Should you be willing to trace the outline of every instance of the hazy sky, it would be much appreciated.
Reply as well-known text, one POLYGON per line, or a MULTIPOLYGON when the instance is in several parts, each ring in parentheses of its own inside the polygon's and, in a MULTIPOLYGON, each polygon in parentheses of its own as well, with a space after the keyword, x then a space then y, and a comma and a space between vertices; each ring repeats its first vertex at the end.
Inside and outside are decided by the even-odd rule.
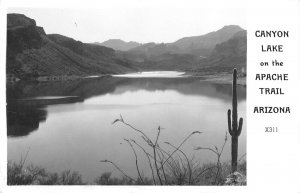
POLYGON ((164 43, 173 42, 183 37, 200 35, 220 29, 225 25, 238 25, 244 28, 246 27, 246 18, 245 7, 239 6, 232 6, 230 3, 225 5, 212 4, 208 5, 198 6, 189 5, 187 0, 187 6, 177 7, 164 5, 160 6, 123 7, 119 6, 114 7, 112 6, 91 9, 89 8, 80 9, 76 8, 67 9, 49 8, 9 8, 8 13, 22 13, 31 18, 35 19, 38 26, 42 26, 47 34, 56 33, 64 35, 85 42, 102 42, 109 39, 121 39, 125 41, 135 41, 143 43, 151 42, 164 43))

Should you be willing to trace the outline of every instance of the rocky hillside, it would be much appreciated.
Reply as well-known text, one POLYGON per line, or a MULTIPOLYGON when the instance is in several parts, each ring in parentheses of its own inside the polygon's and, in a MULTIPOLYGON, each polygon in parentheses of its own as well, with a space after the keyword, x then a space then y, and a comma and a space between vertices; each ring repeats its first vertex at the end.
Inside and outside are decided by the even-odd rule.
POLYGON ((144 44, 125 52, 119 52, 119 57, 128 59, 139 64, 140 67, 151 70, 178 70, 193 71, 205 68, 210 65, 214 67, 219 66, 222 70, 224 63, 222 57, 228 59, 228 61, 237 62, 237 60, 232 60, 232 58, 240 58, 239 64, 240 63, 246 64, 246 54, 245 50, 246 46, 246 42, 239 39, 246 39, 246 31, 235 25, 228 25, 230 26, 225 26, 219 30, 204 35, 191 37, 186 37, 172 43, 160 43, 162 44, 150 43, 144 44), (240 38, 237 36, 243 36, 240 38))
POLYGON ((215 57, 213 58, 220 57, 224 57, 222 58, 231 57, 237 57, 246 55, 247 47, 247 34, 245 30, 238 32, 237 33, 233 35, 233 37, 226 41, 216 45, 211 55, 211 57, 215 57))
POLYGON ((211 54, 202 64, 201 68, 195 69, 195 71, 199 71, 224 72, 230 72, 233 68, 237 68, 240 73, 244 74, 246 73, 247 51, 247 33, 245 29, 234 34, 230 39, 226 41, 216 45, 211 54))
MULTIPOLYGON (((133 48, 127 51, 121 51, 95 44, 84 43, 62 35, 56 34, 46 34, 42 27, 36 26, 36 21, 21 14, 8 14, 7 19, 7 74, 9 78, 30 79, 35 79, 38 77, 47 77, 58 77, 81 76, 122 73, 135 71, 156 70, 178 70, 190 72, 224 72, 231 71, 234 66, 245 70, 246 64, 247 32, 238 26, 226 26, 216 32, 212 32, 201 36, 187 37, 181 39, 173 43, 163 43, 159 44, 153 43, 144 44, 133 48)), ((125 47, 117 49, 129 49, 129 47, 125 47)), ((116 40, 107 42, 122 42, 116 40)))
POLYGON ((21 14, 7 14, 7 72, 8 76, 13 76, 22 79, 30 79, 41 76, 77 75, 82 76, 97 74, 115 73, 119 73, 136 70, 127 60, 121 60, 115 56, 115 51, 112 49, 97 45, 83 43, 67 37, 55 34, 47 35, 44 31, 42 27, 36 26, 36 21, 21 14))
POLYGON ((236 25, 228 25, 214 32, 210 32, 210 33, 204 35, 191 37, 187 37, 180 39, 173 43, 172 44, 173 46, 177 46, 182 52, 187 53, 191 53, 191 54, 204 56, 206 57, 210 55, 212 50, 214 49, 216 45, 228 40, 229 39, 236 33, 243 30, 242 28, 236 25))
POLYGON ((212 32, 202 36, 184 38, 170 44, 163 44, 148 43, 125 52, 119 53, 120 57, 129 59, 138 63, 140 68, 151 70, 180 70, 190 72, 205 71, 210 73, 213 72, 226 72, 231 71, 233 67, 246 70, 246 64, 247 36, 246 31, 237 26, 226 26, 216 32, 212 32), (191 43, 195 49, 191 49, 191 43))
POLYGON ((204 35, 191 37, 185 37, 176 41, 172 43, 163 44, 148 43, 134 48, 126 52, 127 56, 135 60, 148 59, 152 57, 152 56, 156 56, 164 54, 190 54, 199 57, 209 57, 216 45, 228 40, 236 33, 243 30, 243 29, 238 26, 234 25, 230 25, 224 27, 217 31, 208 33, 204 35))

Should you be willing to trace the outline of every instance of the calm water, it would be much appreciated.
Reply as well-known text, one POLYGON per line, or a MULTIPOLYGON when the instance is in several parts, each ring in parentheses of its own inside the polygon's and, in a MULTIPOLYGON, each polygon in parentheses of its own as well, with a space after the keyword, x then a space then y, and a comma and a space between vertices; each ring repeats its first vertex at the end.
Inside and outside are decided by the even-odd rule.
MULTIPOLYGON (((131 138, 143 144, 139 136, 132 130, 120 123, 110 124, 121 115, 127 122, 144 131, 150 138, 155 139, 158 126, 164 128, 161 132, 160 141, 161 147, 172 150, 162 143, 167 141, 175 145, 179 145, 183 139, 193 131, 198 130, 205 133, 192 137, 182 148, 189 156, 193 156, 203 163, 215 160, 215 155, 209 152, 192 150, 197 146, 207 147, 222 146, 227 128, 227 109, 231 107, 231 85, 215 84, 203 81, 199 78, 183 77, 174 77, 181 74, 169 75, 165 78, 162 76, 144 77, 140 76, 135 77, 103 77, 65 82, 34 83, 22 82, 7 86, 8 144, 8 160, 19 161, 30 148, 26 163, 32 163, 39 166, 45 167, 48 171, 57 172, 68 169, 81 173, 85 181, 92 181, 103 172, 112 171, 115 176, 120 175, 112 166, 98 161, 105 159, 112 160, 129 174, 136 176, 134 156, 132 151, 122 138, 131 138)), ((246 88, 239 85, 238 90, 239 104, 238 108, 239 116, 246 117, 246 88)), ((245 118, 243 130, 239 140, 239 155, 246 153, 246 120, 245 118)), ((144 175, 151 175, 147 164, 143 164, 146 160, 142 152, 138 151, 140 164, 144 175)), ((222 160, 230 160, 230 139, 224 150, 222 160)))

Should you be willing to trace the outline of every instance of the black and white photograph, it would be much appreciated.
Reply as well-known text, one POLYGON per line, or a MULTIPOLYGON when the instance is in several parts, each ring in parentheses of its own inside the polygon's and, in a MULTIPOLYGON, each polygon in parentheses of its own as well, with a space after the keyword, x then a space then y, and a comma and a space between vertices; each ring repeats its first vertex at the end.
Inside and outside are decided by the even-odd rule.
POLYGON ((300 101, 300 75, 300 0, 150 0, 51 0, 0 0, 0 108, 0 193, 100 192, 149 193, 185 192, 198 193, 251 193, 255 192, 272 193, 299 193, 300 163, 300 101))
POLYGON ((247 154, 246 150, 247 130, 246 104, 247 50, 247 35, 245 12, 241 9, 227 7, 194 9, 128 8, 72 9, 44 8, 8 8, 7 19, 6 88, 7 138, 7 185, 202 185, 220 186, 227 185, 245 186, 247 182, 247 154))
POLYGON ((300 92, 299 88, 300 78, 300 0, 125 0, 50 0, 0 0, 0 118, 0 193, 100 192, 149 193, 185 192, 198 193, 254 193, 299 193, 300 163, 300 92))

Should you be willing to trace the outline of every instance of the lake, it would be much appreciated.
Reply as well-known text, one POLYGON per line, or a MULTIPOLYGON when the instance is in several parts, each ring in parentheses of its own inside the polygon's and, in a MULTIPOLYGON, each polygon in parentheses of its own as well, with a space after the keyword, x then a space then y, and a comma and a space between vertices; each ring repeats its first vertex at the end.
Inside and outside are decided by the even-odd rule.
MULTIPOLYGON (((56 82, 19 82, 7 85, 7 110, 8 160, 18 161, 29 151, 26 163, 41 166, 52 172, 58 172, 69 169, 79 172, 83 176, 83 180, 91 182, 102 173, 112 171, 114 176, 121 175, 113 166, 98 161, 106 159, 113 161, 131 176, 137 176, 134 155, 130 147, 123 139, 134 139, 143 146, 147 146, 137 133, 125 125, 119 122, 113 124, 111 123, 121 115, 126 122, 146 133, 151 139, 155 140, 159 125, 162 129, 159 140, 162 147, 168 150, 172 150, 163 142, 170 142, 177 147, 185 137, 197 129, 203 133, 199 135, 194 135, 180 148, 190 157, 194 156, 197 161, 201 163, 216 161, 216 156, 210 152, 204 150, 198 151, 194 150, 195 147, 221 147, 224 141, 227 124, 227 111, 231 106, 231 84, 217 84, 205 81, 200 78, 183 76, 181 72, 160 72, 151 73, 147 72, 120 76, 92 77, 79 80, 56 82)), ((238 86, 238 110, 239 116, 244 118, 243 130, 239 138, 239 157, 246 152, 246 86, 238 86)), ((150 170, 146 158, 140 150, 136 148, 142 172, 145 176, 150 176, 150 170)), ((230 140, 227 141, 221 160, 226 161, 230 160, 230 140)))

